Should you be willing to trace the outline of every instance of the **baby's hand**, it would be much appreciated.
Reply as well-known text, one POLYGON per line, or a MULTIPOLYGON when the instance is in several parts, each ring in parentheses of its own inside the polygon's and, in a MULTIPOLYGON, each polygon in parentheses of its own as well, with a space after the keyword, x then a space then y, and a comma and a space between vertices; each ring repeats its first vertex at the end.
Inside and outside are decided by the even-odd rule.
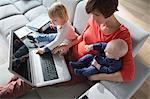
POLYGON ((44 49, 43 48, 39 48, 37 52, 36 53, 36 54, 40 54, 40 55, 44 54, 44 49))
POLYGON ((95 66, 98 70, 100 69, 101 65, 97 63, 97 62, 94 58, 91 64, 95 66))
POLYGON ((88 52, 93 49, 93 46, 91 45, 85 45, 85 48, 87 52, 88 52))

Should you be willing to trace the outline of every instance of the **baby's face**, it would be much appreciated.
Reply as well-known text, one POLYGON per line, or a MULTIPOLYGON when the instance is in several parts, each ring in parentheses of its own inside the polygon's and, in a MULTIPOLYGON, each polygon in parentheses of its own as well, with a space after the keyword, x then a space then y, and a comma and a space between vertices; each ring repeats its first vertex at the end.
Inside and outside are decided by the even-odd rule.
POLYGON ((103 51, 105 52, 105 56, 108 58, 109 58, 113 59, 114 57, 114 55, 112 54, 113 53, 106 49, 103 51))
POLYGON ((64 24, 64 20, 63 19, 59 17, 56 17, 52 19, 53 24, 58 25, 63 25, 64 24))
POLYGON ((119 57, 118 58, 116 54, 115 56, 116 53, 112 50, 111 45, 107 45, 104 51, 105 52, 105 56, 108 58, 114 59, 118 59, 119 57))

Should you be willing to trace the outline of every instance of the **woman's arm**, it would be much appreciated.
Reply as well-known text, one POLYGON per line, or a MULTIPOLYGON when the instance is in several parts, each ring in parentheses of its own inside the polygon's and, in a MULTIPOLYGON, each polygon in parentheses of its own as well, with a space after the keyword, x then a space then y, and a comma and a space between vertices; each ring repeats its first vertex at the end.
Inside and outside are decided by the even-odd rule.
POLYGON ((65 54, 69 49, 70 48, 75 45, 79 43, 82 39, 82 36, 78 36, 77 39, 75 39, 68 44, 70 45, 64 45, 56 48, 51 52, 54 54, 58 53, 59 52, 61 54, 65 54))
POLYGON ((79 43, 82 39, 82 36, 78 36, 76 40, 75 38, 68 46, 70 48, 75 45, 79 43))
POLYGON ((93 80, 91 81, 98 80, 104 80, 118 82, 123 82, 123 79, 120 72, 114 72, 116 73, 108 74, 103 74, 105 73, 97 74, 93 75, 89 77, 89 80, 93 80))

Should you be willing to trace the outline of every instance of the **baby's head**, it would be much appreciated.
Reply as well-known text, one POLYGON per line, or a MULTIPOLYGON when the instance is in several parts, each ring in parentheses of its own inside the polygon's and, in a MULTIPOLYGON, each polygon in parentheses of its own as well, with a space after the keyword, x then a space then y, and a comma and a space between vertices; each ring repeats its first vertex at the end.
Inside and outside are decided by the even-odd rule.
POLYGON ((120 39, 116 39, 114 40, 113 40, 109 42, 108 43, 104 51, 106 56, 106 57, 114 59, 118 59, 124 56, 124 54, 125 56, 128 51, 128 46, 126 42, 124 40, 120 39))
POLYGON ((65 24, 68 20, 69 19, 68 16, 67 10, 65 6, 60 2, 56 2, 54 3, 50 6, 48 10, 48 14, 53 23, 57 25, 61 25, 65 24))

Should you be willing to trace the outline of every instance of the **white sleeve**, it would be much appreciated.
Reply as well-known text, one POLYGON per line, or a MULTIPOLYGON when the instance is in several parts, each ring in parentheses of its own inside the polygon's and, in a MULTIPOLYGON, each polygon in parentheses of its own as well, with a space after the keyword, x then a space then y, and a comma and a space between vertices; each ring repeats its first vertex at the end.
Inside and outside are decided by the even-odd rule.
POLYGON ((66 29, 60 29, 62 30, 58 31, 56 38, 54 39, 55 40, 44 46, 45 49, 46 47, 49 48, 51 50, 52 50, 56 47, 58 46, 64 41, 65 37, 66 29))

